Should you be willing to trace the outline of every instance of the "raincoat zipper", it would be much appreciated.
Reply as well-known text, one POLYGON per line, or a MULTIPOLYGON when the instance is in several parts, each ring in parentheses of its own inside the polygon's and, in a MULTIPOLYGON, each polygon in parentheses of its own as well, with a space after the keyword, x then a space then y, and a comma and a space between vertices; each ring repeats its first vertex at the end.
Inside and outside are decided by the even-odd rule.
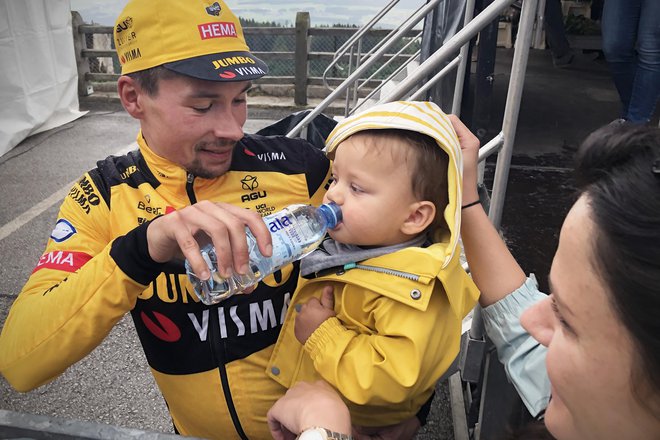
POLYGON ((339 275, 343 274, 345 271, 353 269, 360 269, 380 273, 391 275, 407 279, 414 281, 419 281, 420 277, 417 275, 405 272, 375 266, 363 265, 355 263, 350 263, 343 265, 337 273, 339 275))

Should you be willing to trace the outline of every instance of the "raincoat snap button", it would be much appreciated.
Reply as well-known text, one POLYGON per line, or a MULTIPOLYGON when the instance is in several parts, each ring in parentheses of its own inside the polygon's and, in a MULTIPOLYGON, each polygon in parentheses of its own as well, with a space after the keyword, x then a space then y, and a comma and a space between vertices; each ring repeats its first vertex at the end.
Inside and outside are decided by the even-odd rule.
POLYGON ((280 374, 280 369, 276 367, 272 367, 271 370, 272 374, 277 376, 278 375, 280 374))
POLYGON ((411 298, 415 300, 420 299, 422 295, 419 289, 413 289, 410 293, 411 298))

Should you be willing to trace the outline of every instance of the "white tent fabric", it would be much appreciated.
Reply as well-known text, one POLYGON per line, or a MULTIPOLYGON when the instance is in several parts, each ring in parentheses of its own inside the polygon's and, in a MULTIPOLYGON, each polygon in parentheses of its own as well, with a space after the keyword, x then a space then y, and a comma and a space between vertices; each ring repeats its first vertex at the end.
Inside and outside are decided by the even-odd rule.
POLYGON ((86 113, 79 111, 77 88, 77 71, 73 43, 70 4, 69 0, 0 0, 0 104, 0 157, 6 153, 28 136, 51 129, 72 121, 86 113))

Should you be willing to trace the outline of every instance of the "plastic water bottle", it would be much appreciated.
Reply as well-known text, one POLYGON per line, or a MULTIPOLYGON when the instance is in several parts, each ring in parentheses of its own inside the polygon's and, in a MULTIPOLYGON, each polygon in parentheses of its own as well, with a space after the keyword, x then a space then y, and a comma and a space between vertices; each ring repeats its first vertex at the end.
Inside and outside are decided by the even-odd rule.
POLYGON ((266 258, 259 251, 256 240, 250 230, 246 228, 249 257, 249 268, 247 273, 243 275, 235 274, 228 278, 222 278, 217 269, 217 257, 212 243, 201 248, 201 254, 206 262, 211 273, 210 280, 201 280, 194 274, 188 260, 185 264, 187 275, 197 295, 203 303, 209 305, 217 303, 256 284, 265 277, 287 264, 300 259, 317 248, 328 230, 334 228, 342 219, 342 212, 334 202, 316 207, 301 204, 291 205, 278 212, 262 217, 271 232, 272 242, 272 257, 266 258))

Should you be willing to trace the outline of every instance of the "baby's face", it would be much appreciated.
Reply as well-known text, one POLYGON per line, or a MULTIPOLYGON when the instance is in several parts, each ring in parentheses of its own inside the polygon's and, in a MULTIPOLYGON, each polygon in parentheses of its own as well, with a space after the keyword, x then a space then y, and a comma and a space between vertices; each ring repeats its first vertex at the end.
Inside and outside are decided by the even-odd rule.
POLYGON ((364 136, 353 136, 348 138, 337 147, 332 168, 333 182, 324 198, 324 202, 335 202, 342 208, 343 222, 329 233, 332 238, 342 243, 367 246, 384 246, 403 242, 412 238, 402 233, 401 227, 410 214, 412 207, 417 201, 413 193, 410 166, 401 148, 393 148, 388 145, 374 146, 373 141, 364 136))

